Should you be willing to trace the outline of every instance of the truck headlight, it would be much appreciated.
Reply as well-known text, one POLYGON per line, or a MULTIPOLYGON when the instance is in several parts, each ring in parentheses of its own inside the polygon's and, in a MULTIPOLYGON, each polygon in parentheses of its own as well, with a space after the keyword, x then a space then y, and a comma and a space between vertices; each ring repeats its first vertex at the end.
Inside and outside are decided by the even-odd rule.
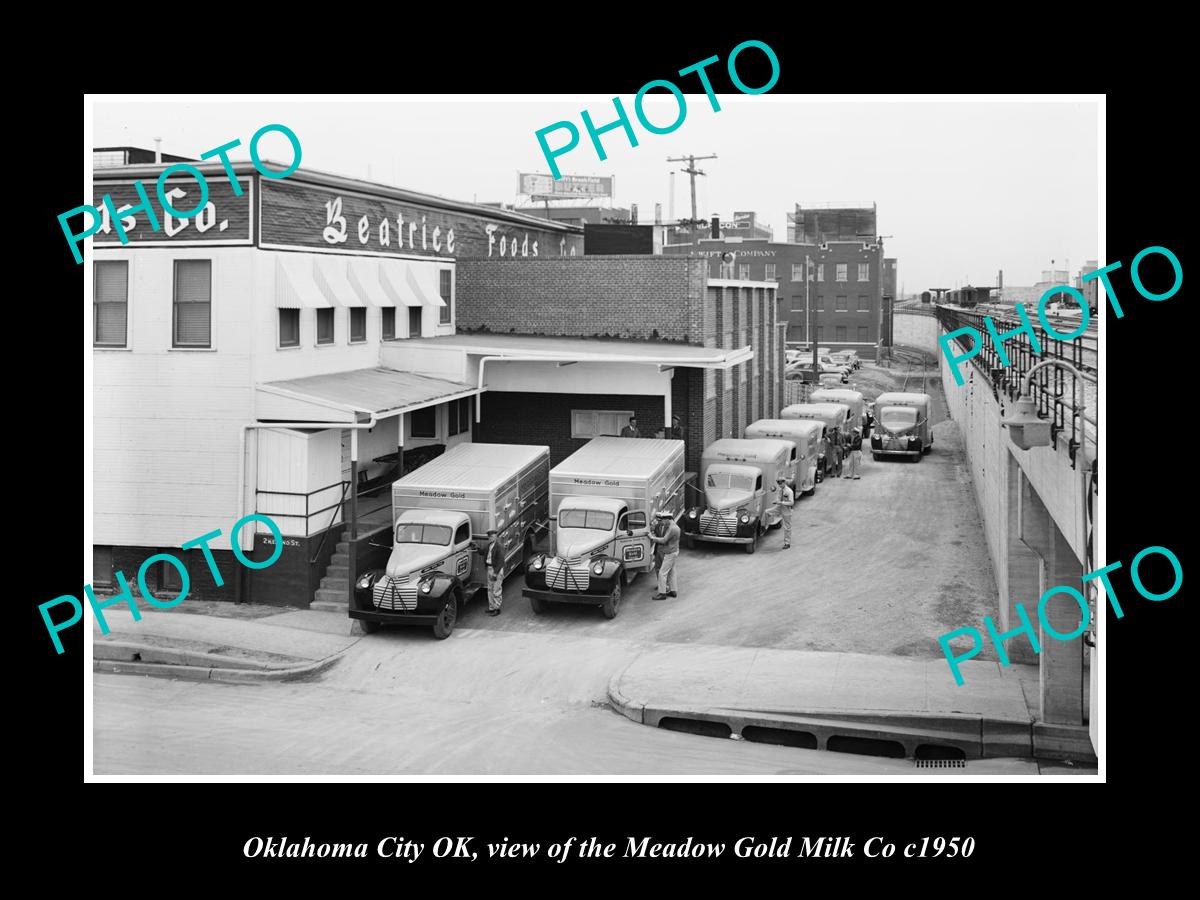
POLYGON ((421 592, 427 594, 431 592, 433 584, 433 578, 428 578, 420 583, 420 588, 421 592))
POLYGON ((750 519, 747 514, 743 514, 740 519, 741 524, 747 524, 750 519))
POLYGON ((530 565, 533 570, 541 570, 545 565, 545 556, 542 554, 538 554, 533 557, 530 565))
POLYGON ((602 562, 598 562, 593 566, 591 570, 594 575, 599 576, 603 575, 604 567, 602 562))
POLYGON ((688 516, 692 519, 696 519, 698 516, 698 510, 694 508, 689 511, 688 516))
POLYGON ((361 576, 356 583, 356 588, 360 590, 369 590, 372 586, 373 576, 369 573, 368 573, 361 576))

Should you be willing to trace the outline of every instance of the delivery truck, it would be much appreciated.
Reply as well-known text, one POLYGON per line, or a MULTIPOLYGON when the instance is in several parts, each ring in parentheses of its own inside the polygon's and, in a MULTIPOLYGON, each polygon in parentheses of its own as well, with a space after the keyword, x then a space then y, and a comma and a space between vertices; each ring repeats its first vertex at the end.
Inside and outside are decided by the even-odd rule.
POLYGON ((845 405, 849 408, 848 425, 851 431, 850 440, 865 440, 868 436, 867 413, 864 395, 859 391, 848 389, 837 389, 824 388, 811 392, 809 402, 814 404, 831 402, 845 405))
POLYGON ((367 634, 384 625, 428 625, 439 640, 450 636, 463 604, 486 585, 486 555, 492 529, 503 552, 500 578, 521 567, 533 556, 536 542, 548 527, 549 447, 463 442, 392 484, 393 527, 392 548, 386 568, 369 570, 358 577, 349 614, 367 634))
POLYGON ((930 452, 933 442, 931 419, 932 397, 925 393, 890 392, 881 394, 875 400, 875 422, 870 442, 873 458, 877 460, 884 456, 905 456, 919 462, 923 455, 930 452))
POLYGON ((623 585, 629 584, 639 573, 654 568, 654 553, 648 532, 654 516, 663 509, 677 519, 684 506, 684 442, 679 440, 597 437, 552 469, 549 477, 551 552, 533 555, 526 569, 524 596, 528 597, 535 615, 545 612, 549 603, 591 604, 599 607, 606 618, 615 618, 620 609, 623 585))
POLYGON ((701 466, 704 505, 691 507, 681 521, 684 542, 690 549, 696 540, 743 545, 746 553, 754 553, 760 536, 769 528, 781 525, 782 517, 777 479, 781 475, 786 479, 796 446, 791 440, 773 439, 720 439, 703 450, 701 466))
POLYGON ((800 419, 761 419, 747 426, 744 431, 744 438, 771 438, 789 440, 795 444, 795 457, 787 481, 797 494, 812 495, 821 477, 820 469, 824 455, 824 436, 825 426, 819 421, 800 419))
MULTIPOLYGON (((844 403, 825 402, 823 403, 803 403, 790 405, 781 410, 779 418, 820 421, 825 427, 826 442, 832 440, 832 432, 836 431, 841 434, 843 447, 850 446, 852 440, 858 440, 858 435, 854 433, 849 421, 850 407, 844 403)), ((823 459, 824 470, 822 476, 828 476, 834 467, 834 460, 827 449, 823 459)))

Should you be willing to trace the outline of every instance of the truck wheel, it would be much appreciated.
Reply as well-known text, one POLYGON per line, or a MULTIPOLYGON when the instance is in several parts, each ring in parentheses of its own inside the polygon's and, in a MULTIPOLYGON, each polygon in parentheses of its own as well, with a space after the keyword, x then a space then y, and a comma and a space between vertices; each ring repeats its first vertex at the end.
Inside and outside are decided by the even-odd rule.
POLYGON ((683 536, 683 544, 686 549, 691 550, 695 548, 695 541, 692 535, 687 534, 683 536))
POLYGON ((634 581, 639 573, 637 569, 626 569, 624 572, 624 584, 627 586, 631 585, 634 581))
POLYGON ((547 602, 541 598, 531 596, 530 599, 531 610, 536 615, 540 615, 547 611, 547 602))
POLYGON ((812 487, 807 490, 802 492, 802 496, 810 496, 814 495, 816 491, 817 483, 815 479, 814 480, 812 487))
POLYGON ((527 536, 524 542, 521 558, 517 571, 523 574, 527 571, 528 564, 533 554, 532 543, 531 537, 527 536))
POLYGON ((438 618, 433 626, 433 632, 436 639, 443 640, 451 635, 454 629, 457 619, 457 602, 455 596, 451 595, 447 600, 438 618))
POLYGON ((923 453, 928 455, 931 451, 932 447, 932 442, 928 445, 926 445, 923 449, 923 453))
POLYGON ((376 633, 381 626, 376 622, 356 619, 352 621, 352 634, 365 635, 376 633))
POLYGON ((616 618, 619 612, 622 596, 621 586, 619 581, 614 586, 613 590, 606 601, 602 604, 601 609, 605 618, 610 620, 616 618))
POLYGON ((877 462, 881 460, 881 455, 877 452, 872 451, 872 456, 873 460, 877 462))
POLYGON ((750 543, 743 545, 747 554, 753 554, 756 550, 758 539, 757 531, 750 543))

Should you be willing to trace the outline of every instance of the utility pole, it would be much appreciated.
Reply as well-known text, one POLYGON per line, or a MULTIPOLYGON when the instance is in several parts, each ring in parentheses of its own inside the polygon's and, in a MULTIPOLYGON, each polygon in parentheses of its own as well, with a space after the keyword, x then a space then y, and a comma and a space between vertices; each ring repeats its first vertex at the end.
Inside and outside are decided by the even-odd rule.
POLYGON ((681 170, 689 175, 691 191, 691 217, 694 223, 697 219, 696 184, 695 179, 697 175, 706 175, 704 171, 695 168, 695 162, 699 160, 719 158, 714 154, 707 156, 700 156, 690 155, 683 157, 667 158, 667 162, 685 162, 689 164, 681 170))

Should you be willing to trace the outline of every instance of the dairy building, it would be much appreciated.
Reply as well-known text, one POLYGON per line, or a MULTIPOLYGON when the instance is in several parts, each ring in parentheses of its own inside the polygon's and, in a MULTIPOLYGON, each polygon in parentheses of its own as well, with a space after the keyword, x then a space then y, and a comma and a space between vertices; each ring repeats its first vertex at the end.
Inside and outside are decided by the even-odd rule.
MULTIPOLYGON (((390 482, 462 440, 549 444, 556 462, 597 434, 614 434, 636 413, 647 437, 682 415, 691 468, 705 444, 779 410, 784 324, 777 318, 775 284, 710 278, 703 260, 629 256, 585 257, 578 227, 303 169, 282 180, 263 179, 247 165, 236 168, 244 194, 237 198, 217 166, 198 165, 209 176, 210 204, 193 220, 163 218, 161 232, 126 220, 130 244, 121 247, 111 227, 94 236, 94 585, 111 583, 115 569, 132 578, 143 560, 162 551, 185 557, 194 597, 344 608, 351 572, 368 564, 374 544, 388 541, 390 482), (247 513, 268 514, 283 531, 283 554, 271 568, 254 573, 236 563, 229 542, 230 525, 247 513), (223 535, 211 543, 226 585, 216 587, 200 550, 180 551, 180 544, 219 528, 223 535)), ((154 182, 161 166, 127 166, 96 173, 96 199, 111 192, 116 208, 136 202, 133 181, 154 182)), ((271 556, 274 539, 261 527, 243 530, 241 547, 253 559, 271 556)), ((179 590, 175 568, 159 564, 146 581, 158 596, 179 590)), ((196 186, 186 179, 174 188, 184 193, 196 186)), ((174 204, 191 207, 185 193, 174 204)))
MULTIPOLYGON (((340 522, 352 475, 363 485, 382 484, 447 446, 471 437, 476 382, 421 374, 406 364, 406 342, 456 333, 456 260, 466 257, 565 256, 582 251, 578 228, 508 212, 302 169, 283 180, 265 179, 247 163, 235 166, 242 193, 236 197, 219 164, 196 164, 209 180, 210 200, 198 217, 186 221, 160 214, 161 230, 152 231, 142 215, 124 220, 130 243, 122 246, 109 222, 94 237, 94 584, 112 583, 114 568, 133 578, 142 560, 220 527, 222 536, 211 543, 227 585, 217 589, 199 549, 187 552, 193 595, 247 600, 249 584, 230 551, 229 527, 246 512, 269 513, 285 535, 285 554, 274 567, 252 576, 256 600, 283 602, 297 590, 310 596, 336 541, 325 534, 340 522)), ((97 169, 94 206, 109 192, 117 210, 136 202, 135 180, 154 186, 161 164, 97 169)), ((177 590, 175 569, 159 565, 147 580, 152 590, 177 590)), ((175 207, 190 209, 194 180, 168 181, 175 207)), ((242 548, 249 550, 254 537, 247 527, 242 548)))

